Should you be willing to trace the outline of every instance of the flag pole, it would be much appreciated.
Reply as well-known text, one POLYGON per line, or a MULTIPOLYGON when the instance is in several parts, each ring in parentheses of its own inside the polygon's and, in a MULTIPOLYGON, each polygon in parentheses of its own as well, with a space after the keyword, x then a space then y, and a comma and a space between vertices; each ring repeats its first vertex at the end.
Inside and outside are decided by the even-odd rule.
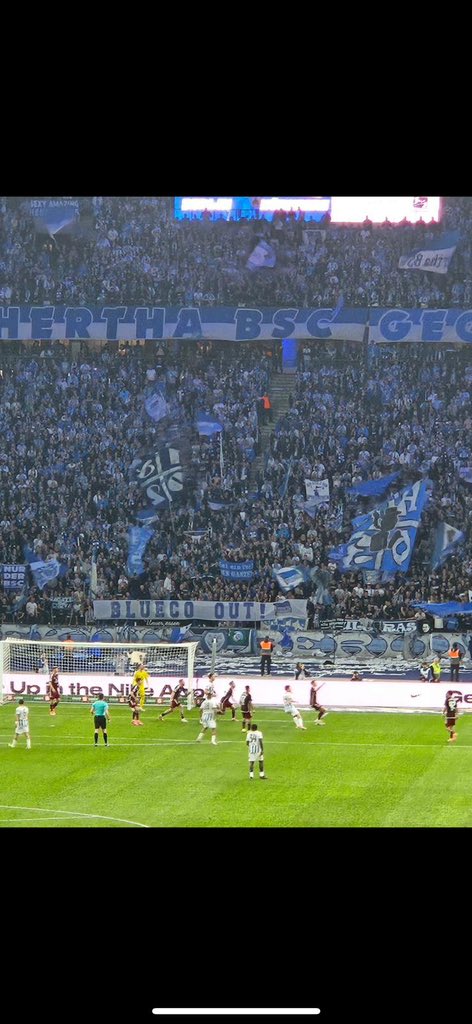
POLYGON ((223 444, 223 432, 221 429, 220 434, 220 469, 221 477, 223 477, 224 473, 224 467, 223 444))

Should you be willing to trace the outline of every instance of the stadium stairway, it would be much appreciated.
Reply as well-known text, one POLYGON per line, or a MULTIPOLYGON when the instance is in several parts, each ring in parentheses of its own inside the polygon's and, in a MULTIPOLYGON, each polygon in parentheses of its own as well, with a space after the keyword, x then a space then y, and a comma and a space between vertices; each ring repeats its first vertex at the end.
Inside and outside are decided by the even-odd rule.
POLYGON ((259 472, 264 476, 265 460, 269 451, 270 439, 277 422, 289 410, 289 395, 294 392, 295 382, 293 374, 273 373, 271 376, 269 394, 272 405, 272 421, 262 421, 259 427, 260 453, 252 463, 251 472, 251 483, 256 483, 259 472))

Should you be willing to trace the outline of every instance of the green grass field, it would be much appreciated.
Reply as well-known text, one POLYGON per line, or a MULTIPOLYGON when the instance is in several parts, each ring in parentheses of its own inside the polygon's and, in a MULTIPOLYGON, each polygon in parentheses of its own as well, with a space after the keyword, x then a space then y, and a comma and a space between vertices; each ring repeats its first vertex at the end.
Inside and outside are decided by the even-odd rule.
POLYGON ((185 726, 175 714, 160 723, 156 706, 146 708, 143 728, 132 728, 129 708, 111 705, 110 748, 105 750, 101 736, 98 749, 94 749, 92 721, 88 705, 60 705, 56 719, 49 716, 46 705, 29 704, 32 748, 27 752, 24 736, 14 750, 7 746, 13 735, 15 704, 0 707, 0 826, 5 827, 254 827, 321 827, 472 826, 472 715, 459 717, 457 743, 449 744, 441 715, 330 713, 324 728, 314 727, 314 712, 303 712, 307 732, 296 731, 290 717, 275 709, 258 711, 255 719, 264 732, 267 782, 248 778, 248 756, 240 721, 218 718, 218 747, 212 747, 208 735, 197 745, 199 713, 193 709, 185 726))

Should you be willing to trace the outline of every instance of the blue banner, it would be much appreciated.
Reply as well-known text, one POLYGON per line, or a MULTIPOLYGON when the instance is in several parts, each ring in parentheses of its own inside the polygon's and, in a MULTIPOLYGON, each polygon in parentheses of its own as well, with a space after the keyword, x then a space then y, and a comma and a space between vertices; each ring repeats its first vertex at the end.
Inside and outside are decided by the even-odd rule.
POLYGON ((139 576, 144 572, 143 555, 148 542, 153 535, 153 531, 144 527, 135 526, 129 528, 128 539, 129 550, 128 551, 127 569, 129 576, 139 576))
POLYGON ((2 566, 2 581, 4 590, 22 590, 25 583, 26 566, 23 564, 12 564, 4 563, 2 566))
POLYGON ((391 309, 371 308, 370 313, 369 342, 427 342, 432 343, 459 342, 472 343, 472 310, 464 310, 459 308, 445 309, 391 309))
POLYGON ((346 493, 363 496, 379 496, 386 491, 389 486, 397 479, 400 474, 400 471, 397 472, 376 480, 374 479, 363 481, 349 489, 346 493))
POLYGON ((329 558, 338 563, 338 568, 342 573, 360 569, 393 572, 406 572, 409 568, 418 526, 427 497, 426 482, 421 480, 408 487, 374 510, 353 520, 355 532, 347 543, 341 545, 329 553, 329 558))
POLYGON ((224 578, 232 580, 240 579, 251 580, 254 574, 253 569, 253 560, 249 560, 241 562, 230 562, 225 560, 221 560, 219 562, 221 574, 224 578))
POLYGON ((180 338, 185 339, 210 339, 241 341, 298 338, 331 339, 363 341, 369 311, 365 308, 348 308, 210 307, 79 306, 58 305, 26 306, 0 306, 0 338, 27 340, 72 339, 93 339, 116 340, 180 338))
POLYGON ((411 606, 420 608, 434 616, 443 618, 448 615, 468 614, 472 614, 472 603, 460 603, 452 602, 438 603, 416 602, 411 602, 411 606))

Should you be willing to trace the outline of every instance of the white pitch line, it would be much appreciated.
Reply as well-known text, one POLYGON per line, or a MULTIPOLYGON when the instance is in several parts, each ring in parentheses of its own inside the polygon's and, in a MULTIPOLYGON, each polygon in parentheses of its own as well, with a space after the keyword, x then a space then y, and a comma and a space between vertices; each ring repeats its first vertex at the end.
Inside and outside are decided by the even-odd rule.
POLYGON ((123 819, 112 816, 107 816, 82 812, 75 812, 43 807, 16 805, 6 805, 0 804, 0 809, 14 810, 45 811, 55 814, 72 815, 77 818, 95 819, 110 820, 146 828, 152 827, 142 823, 127 819, 123 819))

